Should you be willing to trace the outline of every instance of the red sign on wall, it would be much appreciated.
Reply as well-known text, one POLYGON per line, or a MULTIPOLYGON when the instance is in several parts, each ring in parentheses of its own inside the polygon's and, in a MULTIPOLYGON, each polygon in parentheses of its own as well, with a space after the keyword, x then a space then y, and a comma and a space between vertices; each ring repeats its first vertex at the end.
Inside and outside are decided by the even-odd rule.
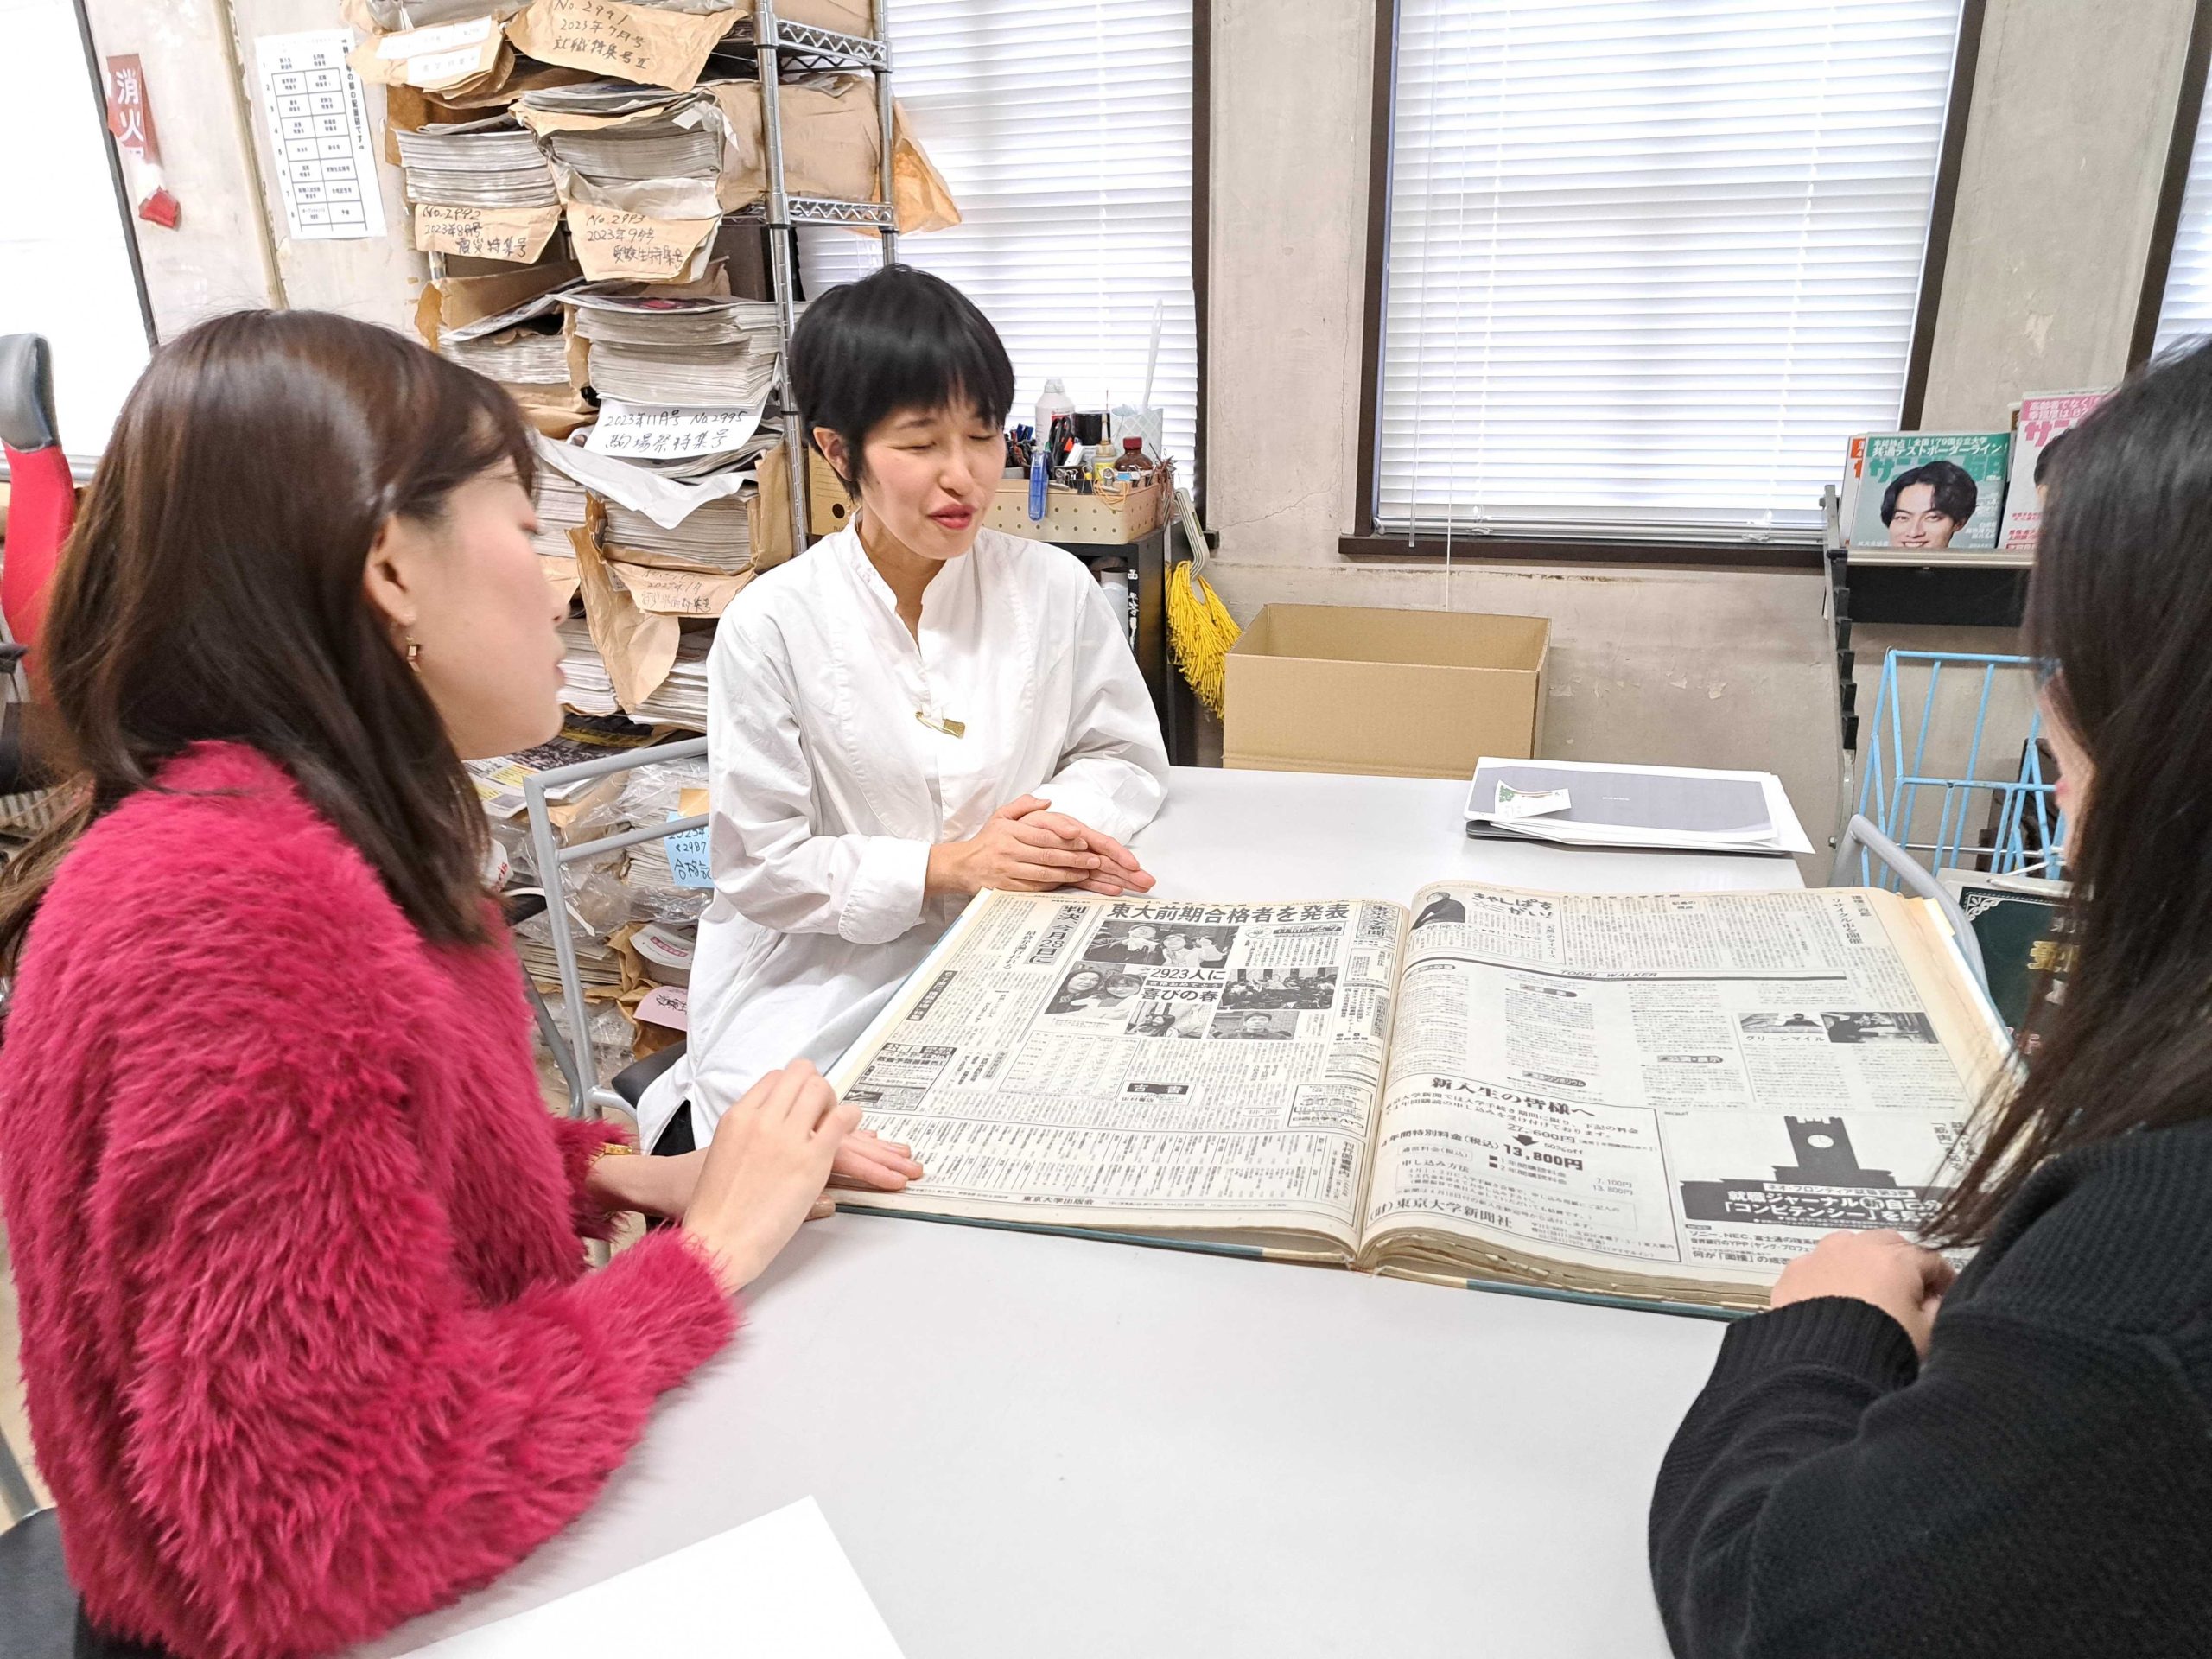
POLYGON ((137 54, 112 56, 106 59, 108 128, 119 147, 155 165, 160 164, 159 147, 145 91, 143 72, 137 54))

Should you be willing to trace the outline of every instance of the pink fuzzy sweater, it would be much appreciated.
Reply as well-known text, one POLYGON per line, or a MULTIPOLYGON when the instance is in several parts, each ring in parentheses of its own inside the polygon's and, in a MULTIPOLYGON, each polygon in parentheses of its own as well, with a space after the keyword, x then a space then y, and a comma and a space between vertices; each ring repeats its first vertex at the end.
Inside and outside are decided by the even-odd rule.
POLYGON ((494 1579, 586 1508, 644 1428, 652 1403, 728 1340, 734 1315, 705 1265, 673 1235, 654 1236, 588 1274, 581 1241, 607 1224, 581 1191, 589 1155, 610 1131, 548 1116, 528 1056, 528 1016, 512 952, 426 946, 361 857, 264 756, 234 745, 195 747, 96 825, 67 857, 30 931, 0 1053, 0 1189, 20 1295, 29 1402, 40 1465, 56 1497, 70 1572, 96 1624, 193 1658, 321 1655, 373 1636, 494 1579))

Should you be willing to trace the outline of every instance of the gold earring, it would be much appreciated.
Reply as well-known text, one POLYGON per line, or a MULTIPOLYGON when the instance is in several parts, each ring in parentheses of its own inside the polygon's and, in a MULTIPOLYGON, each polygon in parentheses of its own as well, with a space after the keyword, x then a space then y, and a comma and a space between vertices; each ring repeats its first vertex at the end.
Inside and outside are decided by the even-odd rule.
POLYGON ((418 672, 422 649, 421 644, 410 635, 405 638, 405 660, 410 669, 418 672))

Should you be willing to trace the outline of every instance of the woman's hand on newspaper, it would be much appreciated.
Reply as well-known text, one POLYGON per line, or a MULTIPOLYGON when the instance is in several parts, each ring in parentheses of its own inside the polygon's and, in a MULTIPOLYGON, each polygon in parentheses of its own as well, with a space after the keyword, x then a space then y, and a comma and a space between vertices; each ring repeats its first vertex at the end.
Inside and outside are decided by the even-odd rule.
POLYGON ((1078 835, 1069 835, 1037 821, 1046 804, 1033 797, 999 808, 974 838, 933 846, 929 855, 925 890, 930 894, 972 894, 988 888, 1015 892, 1042 892, 1090 883, 1107 861, 1078 835))
POLYGON ((1082 890, 1112 897, 1146 893, 1155 885, 1154 878, 1142 868, 1135 855, 1117 840, 1050 807, 1049 804, 1036 797, 1026 797, 999 809, 999 816, 1011 816, 1048 830, 1098 856, 1097 868, 1086 878, 1066 884, 1082 890))
POLYGON ((1955 1275, 1943 1256, 1914 1244, 1894 1231, 1847 1231, 1827 1234, 1808 1253, 1786 1267, 1773 1286, 1769 1305, 1774 1308, 1819 1298, 1837 1297, 1863 1300, 1891 1314, 1905 1331, 1918 1352, 1926 1355, 1937 1307, 1955 1275))
POLYGON ((709 1262, 726 1293, 734 1293, 756 1279, 810 1214, 822 1211, 823 1192, 835 1161, 859 1125, 860 1108, 841 1102, 811 1064, 800 1061, 762 1078, 721 1119, 703 1158, 683 1224, 683 1237, 709 1262))
MULTIPOLYGON (((687 1212, 709 1154, 704 1149, 677 1155, 634 1160, 603 1159, 594 1171, 609 1170, 607 1192, 593 1192, 609 1208, 631 1208, 650 1215, 681 1219, 687 1212)), ((912 1157, 911 1147, 882 1140, 874 1131, 863 1128, 851 1132, 838 1149, 830 1171, 829 1185, 894 1192, 923 1177, 924 1167, 912 1157)), ((834 1202, 825 1198, 816 1205, 815 1216, 830 1214, 834 1202)))
POLYGON ((832 1165, 829 1185, 893 1192, 903 1190, 910 1181, 921 1179, 925 1171, 912 1157, 911 1146, 882 1141, 874 1130, 856 1129, 847 1136, 832 1165))

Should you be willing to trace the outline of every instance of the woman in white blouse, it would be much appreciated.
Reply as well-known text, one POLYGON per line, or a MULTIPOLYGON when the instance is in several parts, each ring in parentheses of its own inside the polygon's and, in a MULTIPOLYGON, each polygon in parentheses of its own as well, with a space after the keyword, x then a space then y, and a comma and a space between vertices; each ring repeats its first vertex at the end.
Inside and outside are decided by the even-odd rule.
POLYGON ((709 663, 709 841, 717 890, 702 922, 690 994, 690 1053, 645 1095, 640 1139, 664 1152, 704 1144, 724 1110, 763 1074, 803 1055, 826 1067, 869 1021, 971 896, 983 888, 1142 893, 1154 884, 1122 842, 1149 822, 1161 804, 1168 766, 1157 720, 1116 614, 1083 563, 1059 550, 982 528, 1004 467, 1003 425, 1014 398, 1012 366, 993 327, 958 290, 926 273, 893 266, 813 302, 791 343, 791 377, 814 442, 860 505, 853 524, 752 584, 721 619, 709 663))

